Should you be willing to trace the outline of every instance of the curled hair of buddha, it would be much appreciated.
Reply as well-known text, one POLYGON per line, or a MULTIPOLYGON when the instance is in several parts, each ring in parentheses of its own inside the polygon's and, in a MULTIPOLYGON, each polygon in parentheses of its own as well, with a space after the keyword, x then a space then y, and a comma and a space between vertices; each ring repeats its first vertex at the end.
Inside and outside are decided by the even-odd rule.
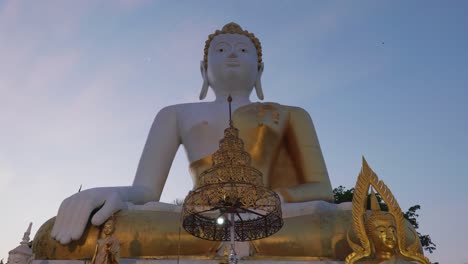
POLYGON ((395 222, 394 217, 389 212, 383 211, 382 211, 375 192, 374 191, 372 187, 371 189, 371 194, 369 195, 370 203, 370 207, 371 211, 367 213, 365 224, 366 231, 369 233, 371 232, 373 227, 372 225, 374 221, 378 219, 381 220, 387 220, 393 222, 395 222))
POLYGON ((258 60, 258 69, 260 69, 262 64, 262 49, 261 44, 259 40, 254 34, 242 29, 239 25, 233 22, 232 22, 223 26, 222 30, 217 30, 212 34, 209 35, 208 38, 205 43, 204 54, 204 65, 206 70, 207 68, 208 56, 208 52, 211 42, 217 35, 224 34, 238 34, 247 36, 252 42, 256 48, 258 60))
POLYGON ((379 220, 386 220, 390 222, 395 222, 393 215, 387 212, 383 211, 372 211, 366 215, 365 226, 366 231, 370 234, 370 233, 374 227, 373 225, 374 221, 379 220))

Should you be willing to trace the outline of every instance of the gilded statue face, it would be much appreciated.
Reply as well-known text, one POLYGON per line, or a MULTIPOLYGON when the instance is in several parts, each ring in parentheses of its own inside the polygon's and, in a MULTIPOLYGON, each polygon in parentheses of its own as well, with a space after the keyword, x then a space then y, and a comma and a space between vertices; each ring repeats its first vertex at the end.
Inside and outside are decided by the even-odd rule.
POLYGON ((107 221, 104 226, 103 231, 103 233, 107 236, 111 235, 112 234, 114 230, 113 223, 112 221, 107 221))
POLYGON ((213 89, 218 89, 226 87, 230 89, 241 89, 252 88, 257 78, 258 72, 258 61, 256 48, 252 42, 247 36, 238 34, 220 34, 213 39, 210 45, 208 53, 208 62, 207 69, 208 79, 213 89))
POLYGON ((396 227, 393 218, 389 217, 384 217, 386 218, 373 219, 370 228, 371 228, 369 236, 371 240, 374 244, 376 251, 392 251, 396 248, 397 244, 396 227))

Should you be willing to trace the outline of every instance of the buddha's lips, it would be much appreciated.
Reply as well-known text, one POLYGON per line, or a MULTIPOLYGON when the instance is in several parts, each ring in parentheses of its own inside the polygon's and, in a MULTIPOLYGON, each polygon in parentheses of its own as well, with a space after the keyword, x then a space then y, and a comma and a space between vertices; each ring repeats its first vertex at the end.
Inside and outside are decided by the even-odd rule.
POLYGON ((238 67, 241 65, 238 63, 233 62, 230 62, 226 63, 227 66, 232 67, 238 67))

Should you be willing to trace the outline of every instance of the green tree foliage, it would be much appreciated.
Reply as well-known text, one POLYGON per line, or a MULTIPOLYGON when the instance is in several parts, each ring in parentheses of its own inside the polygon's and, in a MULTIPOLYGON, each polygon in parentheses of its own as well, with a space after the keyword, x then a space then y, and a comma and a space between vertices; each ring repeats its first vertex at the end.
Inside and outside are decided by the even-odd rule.
MULTIPOLYGON (((404 217, 409 221, 417 232, 422 246, 425 251, 432 253, 436 248, 436 244, 432 242, 432 241, 429 235, 423 235, 417 231, 419 224, 417 220, 418 216, 417 211, 421 209, 420 205, 411 206, 404 214, 404 217)), ((344 202, 352 202, 353 197, 354 193, 354 188, 347 189, 341 185, 333 190, 334 198, 334 202, 338 204, 344 202)), ((388 208, 379 194, 377 192, 376 196, 382 210, 384 211, 388 211, 388 208)), ((370 201, 368 201, 368 209, 369 205, 370 201)))
MULTIPOLYGON (((417 211, 422 207, 419 205, 415 205, 411 207, 404 213, 404 217, 412 224, 416 231, 419 227, 419 224, 417 220, 418 216, 417 211)), ((429 235, 423 235, 417 231, 419 238, 424 249, 425 250, 430 252, 431 254, 436 248, 436 246, 432 241, 429 235)))

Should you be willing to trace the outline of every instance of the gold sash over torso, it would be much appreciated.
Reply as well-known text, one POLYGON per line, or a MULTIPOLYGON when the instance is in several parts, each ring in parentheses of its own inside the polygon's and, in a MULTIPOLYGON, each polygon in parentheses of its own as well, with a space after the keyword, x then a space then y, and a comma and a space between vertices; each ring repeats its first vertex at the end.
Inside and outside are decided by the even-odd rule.
MULTIPOLYGON (((315 182, 324 183, 325 192, 330 193, 327 198, 331 198, 331 187, 324 161, 312 122, 306 112, 300 108, 280 105, 276 103, 253 103, 236 109, 233 116, 234 126, 239 129, 239 134, 245 145, 245 150, 251 155, 252 161, 251 165, 262 172, 265 186, 275 190, 292 188, 306 183, 315 182)), ((190 163, 190 170, 195 186, 198 187, 198 178, 201 173, 212 166, 212 160, 211 155, 190 163)), ((307 201, 307 197, 285 197, 290 202, 307 201)), ((288 196, 287 193, 280 193, 284 196, 288 196)))

